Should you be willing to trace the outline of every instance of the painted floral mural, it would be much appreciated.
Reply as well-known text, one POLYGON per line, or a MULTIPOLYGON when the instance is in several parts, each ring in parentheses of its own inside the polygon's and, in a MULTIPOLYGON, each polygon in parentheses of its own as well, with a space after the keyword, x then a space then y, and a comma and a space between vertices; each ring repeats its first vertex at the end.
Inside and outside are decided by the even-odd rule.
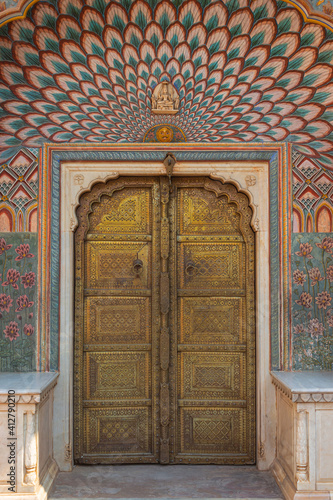
POLYGON ((12 233, 0 233, 0 365, 1 371, 24 371, 35 370, 36 364, 36 326, 35 311, 36 299, 37 240, 36 234, 12 233))
POLYGON ((331 370, 333 366, 333 242, 332 233, 318 235, 313 233, 299 235, 293 239, 293 253, 292 257, 293 271, 292 277, 293 285, 293 356, 295 369, 322 369, 331 370))

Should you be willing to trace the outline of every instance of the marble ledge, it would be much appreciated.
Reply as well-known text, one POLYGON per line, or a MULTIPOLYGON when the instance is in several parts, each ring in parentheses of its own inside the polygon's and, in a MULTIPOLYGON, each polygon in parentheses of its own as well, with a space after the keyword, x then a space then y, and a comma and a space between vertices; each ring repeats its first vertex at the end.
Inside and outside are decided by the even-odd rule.
POLYGON ((273 384, 295 403, 329 403, 333 402, 333 371, 323 371, 283 372, 273 371, 271 373, 273 384))
POLYGON ((24 372, 20 373, 2 372, 0 375, 0 403, 6 403, 8 396, 8 390, 15 391, 15 403, 38 403, 42 401, 54 387, 56 385, 59 374, 58 372, 41 373, 39 372, 24 372))

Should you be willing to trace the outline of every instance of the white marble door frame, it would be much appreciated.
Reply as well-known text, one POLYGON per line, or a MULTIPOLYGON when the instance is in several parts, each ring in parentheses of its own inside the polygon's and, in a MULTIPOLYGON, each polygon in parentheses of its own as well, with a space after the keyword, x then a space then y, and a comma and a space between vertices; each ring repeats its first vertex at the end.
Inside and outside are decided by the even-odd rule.
MULTIPOLYGON (((55 390, 54 407, 54 455, 61 471, 67 471, 72 469, 73 429, 75 422, 73 414, 73 345, 74 321, 74 232, 77 225, 76 212, 81 194, 90 190, 96 182, 105 181, 123 175, 165 175, 165 168, 161 162, 110 162, 100 161, 78 162, 62 161, 60 166, 61 172, 61 181, 60 246, 61 250, 60 261, 60 375, 55 390)), ((270 376, 270 279, 269 254, 269 162, 265 161, 199 162, 177 162, 174 169, 174 175, 206 175, 235 185, 239 191, 247 194, 253 211, 252 226, 256 234, 256 340, 257 450, 257 468, 264 470, 269 468, 275 457, 276 419, 275 393, 270 376)))

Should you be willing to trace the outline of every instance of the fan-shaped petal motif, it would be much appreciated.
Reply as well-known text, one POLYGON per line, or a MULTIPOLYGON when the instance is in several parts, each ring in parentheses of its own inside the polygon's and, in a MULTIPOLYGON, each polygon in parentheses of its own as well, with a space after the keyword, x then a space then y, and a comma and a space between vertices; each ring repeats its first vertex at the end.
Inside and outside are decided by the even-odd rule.
POLYGON ((0 37, 0 155, 4 158, 6 148, 18 147, 22 144, 39 148, 45 140, 60 142, 140 142, 148 129, 161 123, 169 123, 181 128, 189 141, 232 141, 236 144, 245 141, 291 141, 306 154, 315 157, 327 167, 332 169, 333 79, 333 36, 320 25, 304 21, 297 9, 275 0, 200 1, 196 0, 140 0, 136 1, 82 0, 43 0, 32 7, 28 17, 10 22, 0 37), (175 115, 153 115, 151 109, 152 91, 163 80, 172 82, 179 95, 179 112, 175 115))

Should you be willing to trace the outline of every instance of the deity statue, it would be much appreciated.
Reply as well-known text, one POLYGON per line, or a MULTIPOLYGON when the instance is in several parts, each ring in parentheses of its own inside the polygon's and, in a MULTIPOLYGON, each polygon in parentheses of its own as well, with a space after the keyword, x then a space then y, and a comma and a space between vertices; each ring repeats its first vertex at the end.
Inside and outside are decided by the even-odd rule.
POLYGON ((164 81, 156 86, 153 92, 152 99, 152 112, 156 114, 176 114, 179 108, 179 98, 178 94, 176 90, 171 83, 164 81))

